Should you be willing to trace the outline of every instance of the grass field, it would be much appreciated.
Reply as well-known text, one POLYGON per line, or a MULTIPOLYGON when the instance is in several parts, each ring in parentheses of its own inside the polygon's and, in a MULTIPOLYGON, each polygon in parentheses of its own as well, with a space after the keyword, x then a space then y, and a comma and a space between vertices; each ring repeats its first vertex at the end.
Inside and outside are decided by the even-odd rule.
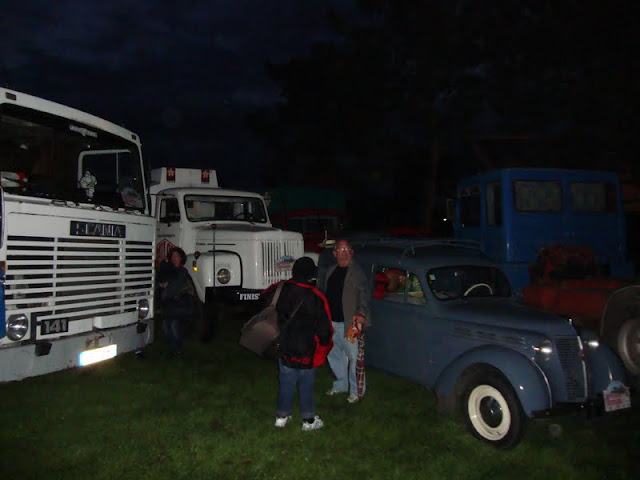
POLYGON ((277 382, 275 365, 237 346, 240 318, 227 322, 214 342, 206 345, 190 342, 184 356, 172 359, 164 355, 161 337, 149 348, 145 360, 129 354, 86 370, 75 369, 0 386, 0 480, 25 479, 452 479, 640 479, 640 410, 637 403, 631 411, 589 421, 580 415, 530 422, 523 442, 511 451, 498 451, 474 439, 456 419, 435 414, 435 399, 428 390, 375 370, 368 370, 367 395, 360 404, 349 405, 343 397, 326 397, 323 393, 333 381, 327 366, 319 370, 316 385, 317 410, 327 426, 319 431, 301 432, 299 415, 284 429, 273 428, 277 382), (551 424, 561 425, 562 434, 555 439, 548 432, 551 424))

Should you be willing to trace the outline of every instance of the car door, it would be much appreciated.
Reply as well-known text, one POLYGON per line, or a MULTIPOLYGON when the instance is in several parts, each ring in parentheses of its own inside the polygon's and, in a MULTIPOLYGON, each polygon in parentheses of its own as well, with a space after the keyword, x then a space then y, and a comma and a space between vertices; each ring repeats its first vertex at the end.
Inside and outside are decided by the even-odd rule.
POLYGON ((394 374, 411 379, 425 385, 429 368, 429 351, 427 345, 430 334, 429 310, 421 283, 418 276, 412 272, 381 265, 374 267, 374 287, 371 305, 373 324, 367 331, 366 361, 371 365, 394 374))

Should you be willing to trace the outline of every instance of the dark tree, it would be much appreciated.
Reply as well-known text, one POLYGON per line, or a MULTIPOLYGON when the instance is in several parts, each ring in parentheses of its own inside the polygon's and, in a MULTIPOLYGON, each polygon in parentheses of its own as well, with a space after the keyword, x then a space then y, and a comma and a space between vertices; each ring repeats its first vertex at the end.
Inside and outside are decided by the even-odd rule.
POLYGON ((366 223, 384 226, 384 218, 399 223, 430 225, 437 199, 462 174, 491 167, 539 164, 596 167, 609 147, 622 150, 624 145, 635 145, 638 120, 637 51, 635 27, 638 7, 627 0, 600 7, 573 1, 484 1, 360 0, 361 17, 353 21, 329 13, 340 42, 317 44, 309 57, 267 67, 272 78, 281 88, 283 101, 274 112, 257 112, 248 121, 275 155, 267 179, 271 183, 302 183, 343 188, 353 193, 352 211, 366 223), (472 157, 473 150, 464 146, 465 139, 489 134, 526 140, 523 147, 502 159, 472 157))

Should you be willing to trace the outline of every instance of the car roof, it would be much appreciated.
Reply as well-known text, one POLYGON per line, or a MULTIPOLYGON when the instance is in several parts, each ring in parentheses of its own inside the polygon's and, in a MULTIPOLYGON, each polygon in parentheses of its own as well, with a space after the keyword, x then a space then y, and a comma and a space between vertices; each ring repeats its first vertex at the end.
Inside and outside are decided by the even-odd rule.
POLYGON ((480 249, 480 244, 476 241, 449 239, 407 239, 395 238, 361 239, 355 238, 348 239, 354 250, 356 262, 363 264, 385 264, 389 266, 400 266, 417 270, 456 265, 471 265, 496 266, 480 249))

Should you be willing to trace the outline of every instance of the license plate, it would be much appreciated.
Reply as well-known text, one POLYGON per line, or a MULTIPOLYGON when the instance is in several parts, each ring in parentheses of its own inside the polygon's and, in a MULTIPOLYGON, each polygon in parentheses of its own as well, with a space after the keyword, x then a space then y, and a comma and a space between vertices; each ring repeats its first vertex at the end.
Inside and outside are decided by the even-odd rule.
POLYGON ((630 408, 631 406, 630 395, 630 391, 625 385, 618 381, 614 381, 609 384, 609 386, 603 391, 605 407, 605 411, 608 412, 630 408))
POLYGON ((260 296, 260 292, 239 292, 238 295, 238 300, 241 301, 254 301, 259 300, 260 296))
POLYGON ((40 320, 40 336, 50 335, 68 332, 69 324, 69 320, 65 318, 60 318, 56 319, 44 319, 40 320))
POLYGON ((115 344, 102 347, 88 350, 80 352, 78 364, 81 366, 91 365, 108 359, 113 358, 117 355, 117 345, 115 344))

